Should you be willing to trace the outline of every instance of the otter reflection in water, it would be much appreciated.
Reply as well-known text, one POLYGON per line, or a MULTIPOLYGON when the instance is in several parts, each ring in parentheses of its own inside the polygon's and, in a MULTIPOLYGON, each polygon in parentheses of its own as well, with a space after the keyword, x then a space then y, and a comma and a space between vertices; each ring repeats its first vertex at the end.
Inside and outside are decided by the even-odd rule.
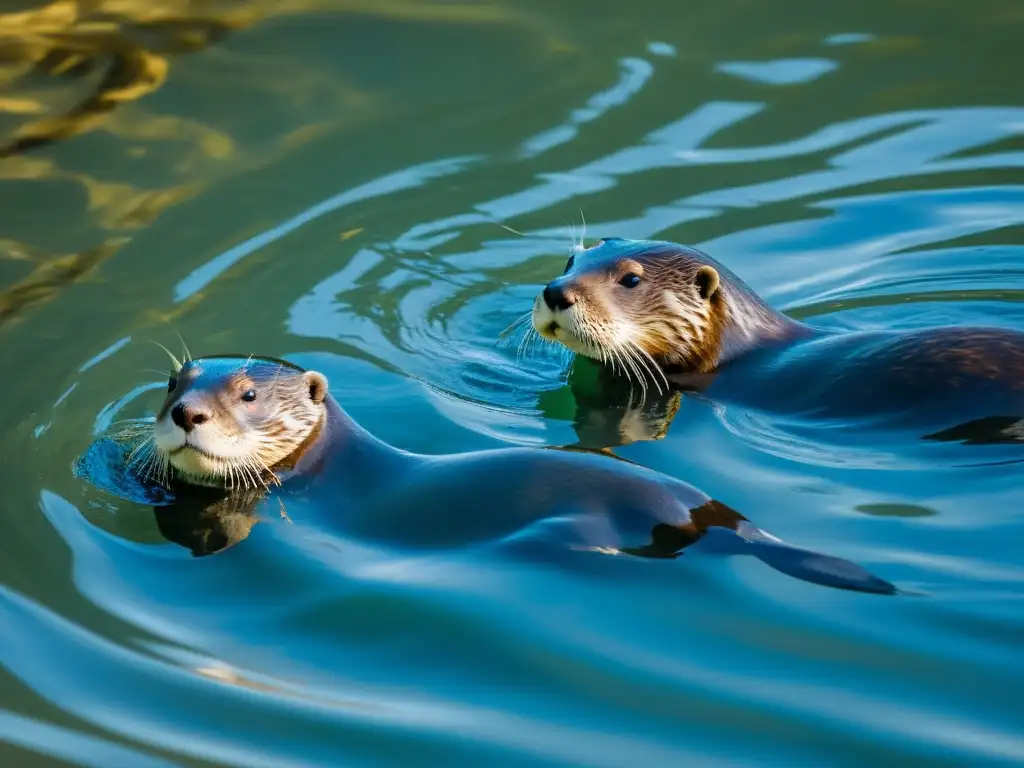
POLYGON ((444 455, 418 455, 399 450, 374 437, 346 414, 328 392, 326 377, 280 359, 237 356, 210 356, 184 362, 171 375, 166 396, 150 432, 131 460, 134 470, 171 487, 180 501, 160 509, 161 528, 199 554, 247 536, 253 511, 268 496, 301 498, 304 506, 326 514, 333 525, 355 538, 424 552, 444 547, 489 546, 530 553, 573 550, 671 560, 695 543, 718 554, 751 554, 777 570, 810 582, 852 590, 890 594, 896 589, 852 562, 789 545, 755 527, 745 517, 688 484, 627 461, 583 451, 513 448, 444 455), (180 524, 171 523, 177 504, 185 505, 180 524))
POLYGON ((571 426, 576 435, 576 442, 570 447, 599 450, 607 452, 614 448, 644 441, 657 441, 665 437, 671 424, 683 406, 683 393, 674 390, 664 391, 638 389, 633 382, 616 375, 611 369, 584 358, 573 361, 567 381, 572 403, 571 426))
POLYGON ((676 243, 608 238, 587 249, 576 249, 561 276, 549 283, 536 298, 531 314, 533 331, 581 356, 595 360, 646 390, 703 392, 711 399, 764 411, 816 420, 839 419, 911 431, 928 440, 959 440, 972 443, 1009 442, 1024 438, 1024 332, 988 327, 941 327, 902 331, 828 332, 810 327, 777 312, 727 268, 700 251, 676 243))

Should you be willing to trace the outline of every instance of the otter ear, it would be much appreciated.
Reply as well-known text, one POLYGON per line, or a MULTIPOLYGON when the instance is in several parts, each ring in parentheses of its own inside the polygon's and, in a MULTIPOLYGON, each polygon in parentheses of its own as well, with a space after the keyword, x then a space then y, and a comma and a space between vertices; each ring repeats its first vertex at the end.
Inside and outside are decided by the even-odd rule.
POLYGON ((696 274, 695 281, 702 299, 710 300, 718 290, 720 283, 720 279, 717 270, 710 266, 704 265, 699 268, 696 274))
POLYGON ((304 375, 304 381, 308 387, 309 395, 314 404, 318 404, 322 403, 326 396, 328 391, 328 383, 326 377, 321 373, 314 371, 307 371, 304 375))

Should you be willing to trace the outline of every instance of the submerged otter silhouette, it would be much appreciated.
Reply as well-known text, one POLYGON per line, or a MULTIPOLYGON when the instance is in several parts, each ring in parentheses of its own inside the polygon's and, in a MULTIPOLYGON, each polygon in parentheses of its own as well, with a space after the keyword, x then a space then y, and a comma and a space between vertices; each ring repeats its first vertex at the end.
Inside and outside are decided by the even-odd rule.
POLYGON ((129 463, 137 474, 157 479, 179 499, 157 513, 166 536, 206 555, 247 537, 254 508, 266 496, 295 494, 308 500, 348 535, 364 540, 423 551, 446 547, 484 545, 531 553, 574 550, 672 560, 696 542, 717 554, 752 555, 777 570, 805 581, 845 589, 891 594, 896 588, 850 561, 792 546, 757 528, 741 514, 683 482, 625 460, 586 451, 536 448, 507 448, 446 455, 419 455, 400 450, 374 437, 348 416, 329 393, 325 376, 275 358, 220 355, 187 360, 170 376, 167 394, 146 440, 135 450, 129 463))
POLYGON ((775 311, 737 276, 705 253, 677 243, 609 238, 572 254, 562 275, 546 285, 534 301, 532 325, 541 336, 600 363, 644 388, 702 391, 710 398, 767 411, 820 419, 874 419, 888 427, 930 431, 925 438, 1004 443, 1024 438, 1024 332, 992 327, 939 327, 902 331, 831 332, 814 328, 775 311))

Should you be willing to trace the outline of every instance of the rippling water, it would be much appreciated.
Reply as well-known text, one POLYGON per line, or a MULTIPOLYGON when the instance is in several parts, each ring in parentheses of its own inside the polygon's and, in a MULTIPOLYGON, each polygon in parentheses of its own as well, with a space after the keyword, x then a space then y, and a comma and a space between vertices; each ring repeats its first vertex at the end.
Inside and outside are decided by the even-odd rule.
POLYGON ((174 347, 178 331, 196 353, 274 354, 325 372, 342 406, 376 435, 405 449, 435 454, 506 445, 564 445, 583 440, 564 356, 498 340, 565 260, 574 236, 663 238, 697 245, 725 263, 775 306, 822 327, 860 329, 971 323, 1024 328, 1024 105, 1020 83, 1024 13, 1013 1, 777 4, 636 2, 324 3, 209 3, 189 17, 186 3, 122 4, 56 3, 0 14, 5 157, 0 159, 0 358, 3 362, 3 535, 0 539, 0 756, 4 765, 259 766, 388 764, 493 765, 861 764, 912 760, 953 765, 1024 762, 1024 569, 1021 446, 920 446, 870 433, 802 425, 687 398, 664 437, 616 447, 616 453, 690 482, 785 540, 854 560, 912 593, 894 598, 843 592, 791 579, 749 558, 684 557, 670 567, 609 559, 584 572, 485 559, 468 551, 416 557, 344 537, 331 528, 266 517, 233 547, 202 559, 165 538, 151 507, 104 493, 73 474, 72 464, 114 419, 152 414, 165 383, 157 340, 174 347), (51 143, 36 141, 63 114, 51 143))

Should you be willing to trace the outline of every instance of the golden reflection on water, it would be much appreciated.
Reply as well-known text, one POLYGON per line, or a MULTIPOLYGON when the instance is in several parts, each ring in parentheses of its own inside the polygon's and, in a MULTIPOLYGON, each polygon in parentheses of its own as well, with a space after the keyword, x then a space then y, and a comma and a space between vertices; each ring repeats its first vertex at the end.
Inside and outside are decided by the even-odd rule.
POLYGON ((50 299, 63 287, 73 282, 83 279, 97 266, 111 257, 127 242, 127 238, 112 238, 98 246, 83 252, 42 258, 36 267, 27 277, 4 290, 0 295, 0 329, 16 317, 21 310, 50 299))
POLYGON ((421 22, 470 23, 536 22, 494 3, 433 3, 407 0, 58 0, 38 7, 0 14, 0 174, 0 181, 72 183, 84 189, 85 219, 94 227, 120 235, 100 238, 80 253, 47 254, 31 244, 5 240, 0 257, 26 259, 37 263, 29 275, 0 291, 0 327, 22 310, 51 297, 64 286, 79 279, 131 239, 125 234, 148 226, 167 209, 197 195, 210 184, 278 161, 285 155, 332 131, 343 129, 371 111, 378 101, 329 72, 320 72, 272 55, 251 56, 218 49, 203 72, 204 83, 216 88, 258 88, 284 112, 315 101, 326 119, 290 127, 271 141, 244 142, 219 129, 173 115, 150 113, 140 102, 164 86, 178 58, 186 54, 206 51, 232 34, 276 17, 304 14, 358 14, 421 22), (101 130, 123 143, 125 157, 147 162, 149 174, 174 181, 164 186, 140 188, 125 178, 102 178, 64 167, 40 150, 101 130), (154 152, 153 143, 173 144, 175 152, 154 152))
MULTIPOLYGON (((23 84, 27 90, 0 99, 0 110, 9 114, 31 116, 54 112, 54 105, 27 83, 34 74, 54 78, 86 78, 105 63, 105 72, 86 98, 67 111, 21 124, 0 149, 0 156, 18 154, 32 148, 75 136, 100 127, 118 106, 137 101, 161 87, 166 81, 172 56, 204 50, 232 33, 274 17, 307 13, 356 13, 409 20, 477 23, 510 21, 512 14, 492 4, 440 4, 386 0, 276 0, 260 2, 204 2, 200 0, 58 0, 40 8, 0 15, 0 83, 9 90, 23 84)), ((207 154, 220 158, 230 151, 230 143, 201 138, 207 140, 207 154)), ((169 131, 151 127, 146 138, 177 137, 173 120, 169 131)))

